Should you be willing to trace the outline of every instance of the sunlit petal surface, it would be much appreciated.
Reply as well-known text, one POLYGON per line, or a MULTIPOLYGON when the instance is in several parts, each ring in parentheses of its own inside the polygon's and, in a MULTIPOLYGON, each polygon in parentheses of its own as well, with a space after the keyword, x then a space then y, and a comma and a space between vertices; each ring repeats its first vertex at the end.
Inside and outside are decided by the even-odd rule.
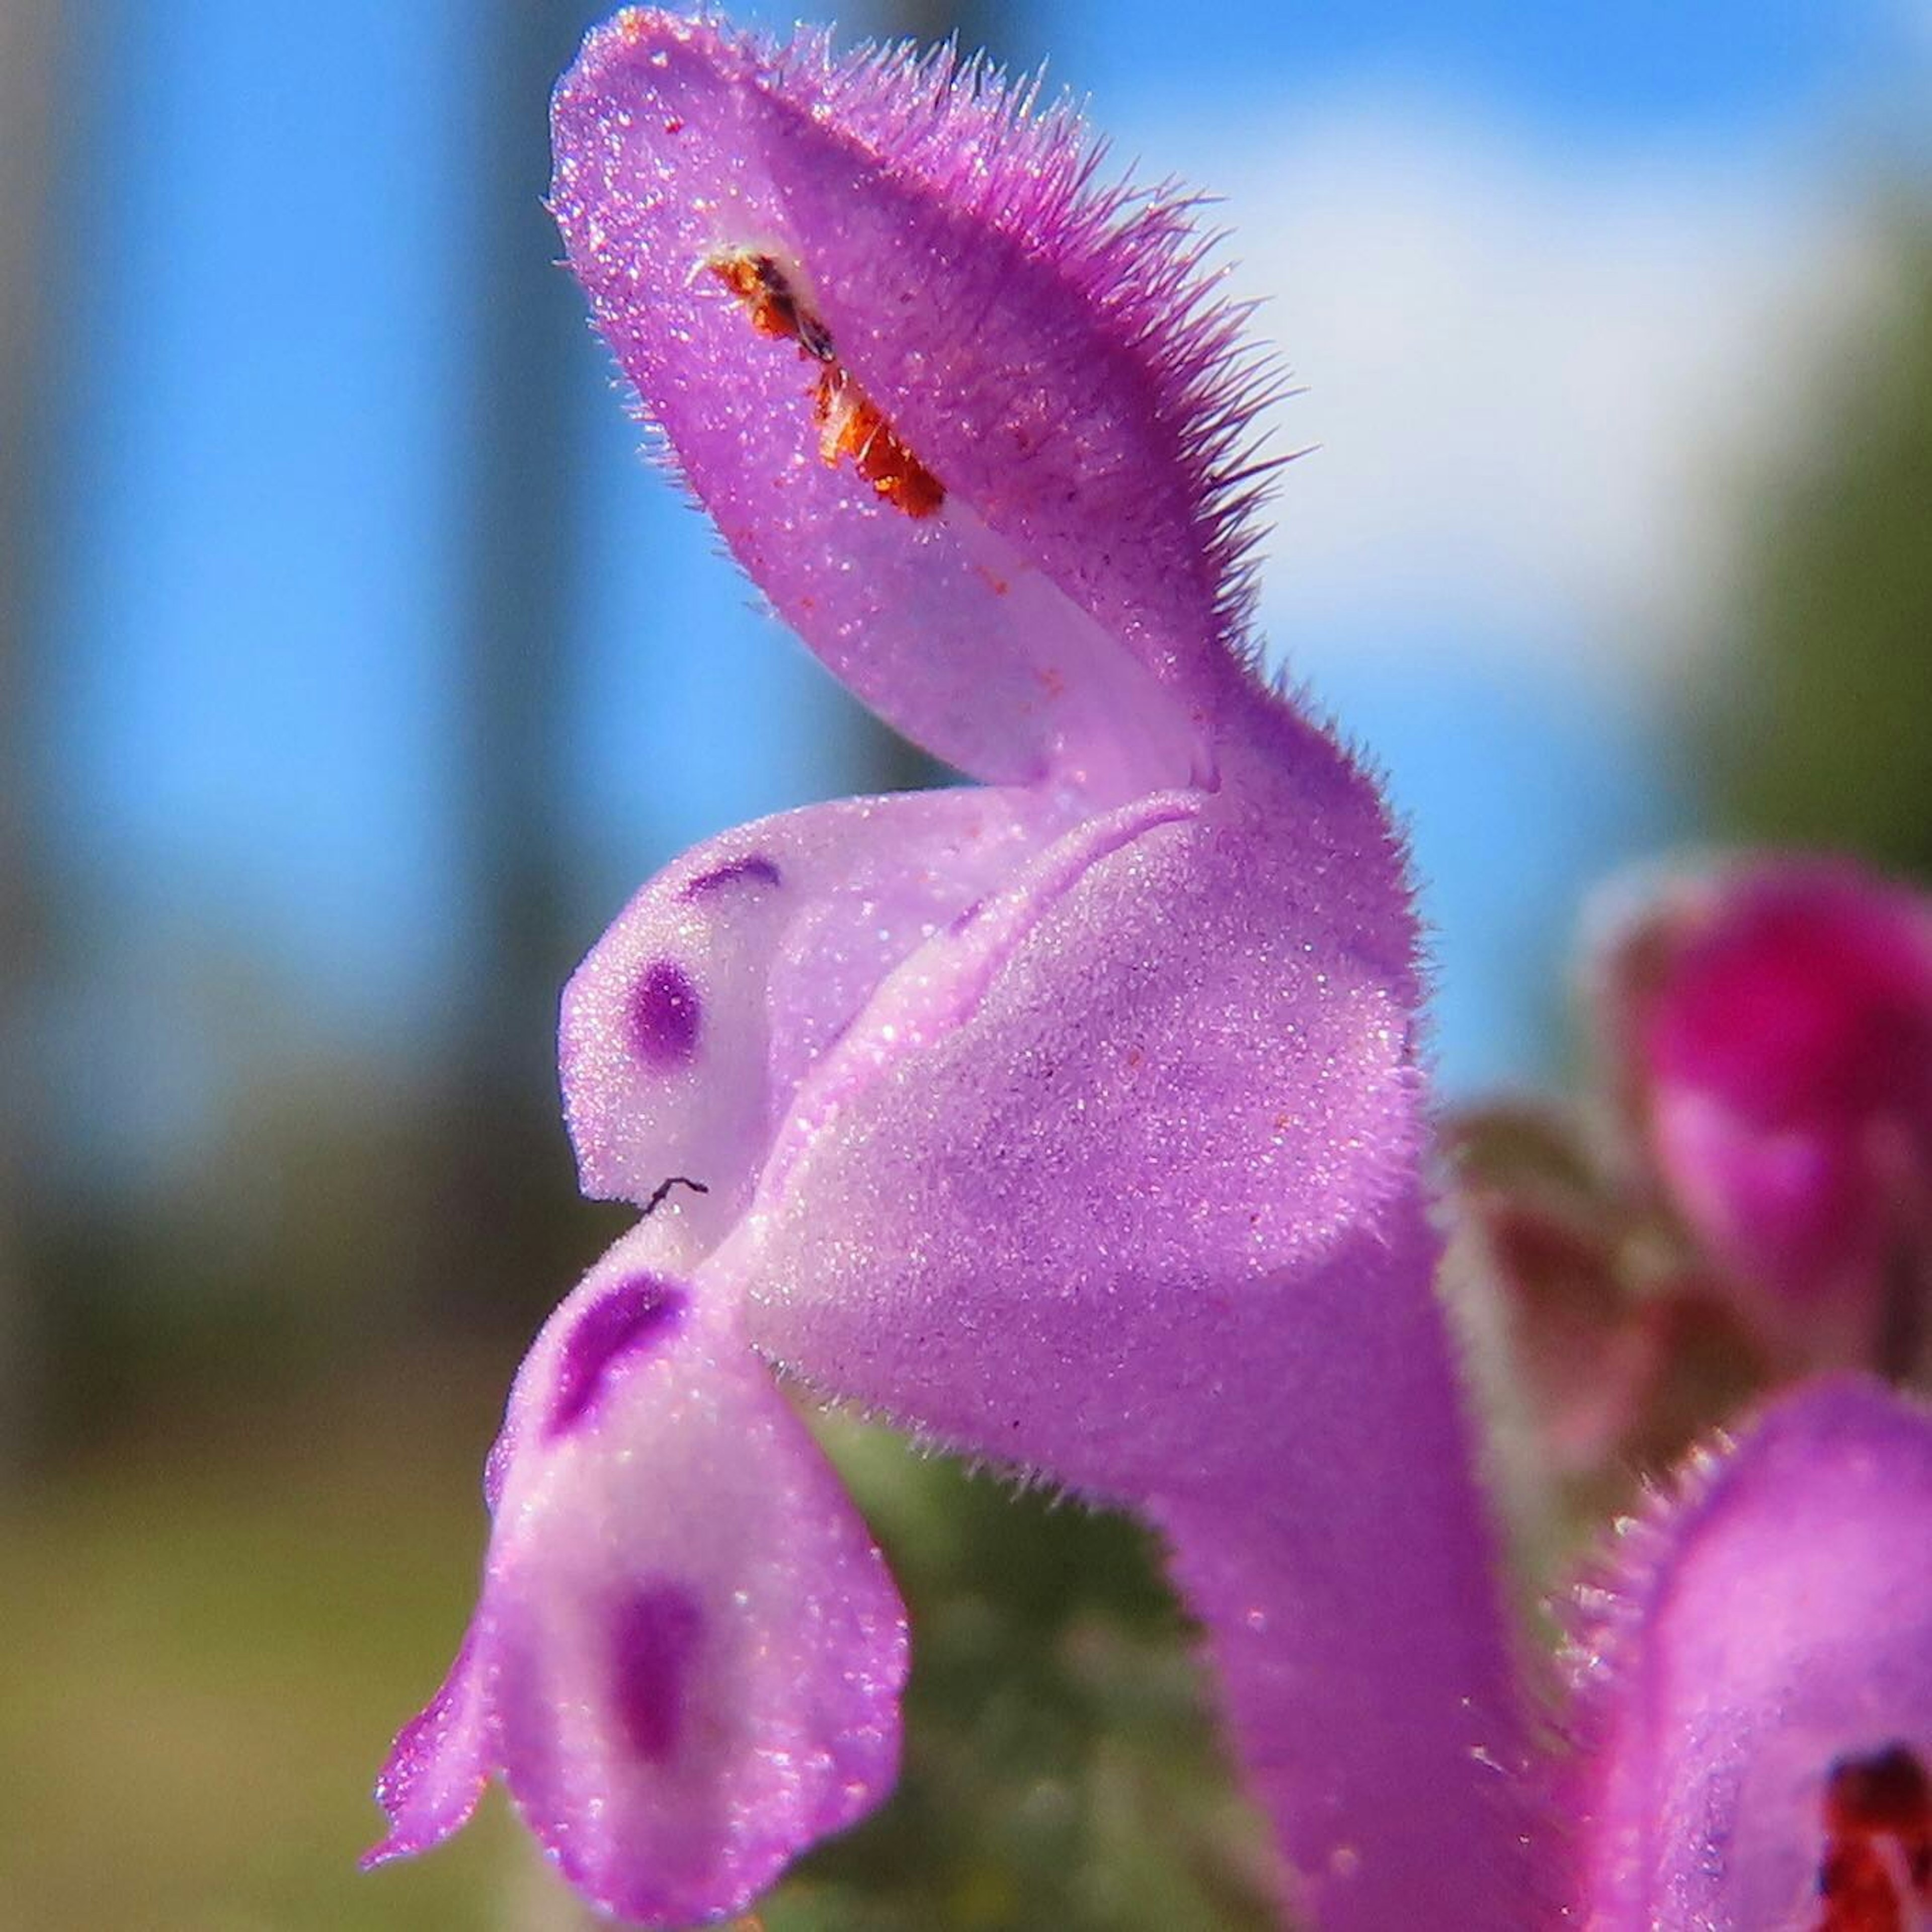
POLYGON ((1117 796, 1203 776, 1245 604, 1243 448, 1256 376, 1234 352, 1238 316, 1216 305, 1184 207, 1100 186, 1098 158, 1078 120, 937 58, 833 58, 818 38, 777 50, 699 23, 635 9, 594 34, 555 101, 556 211, 602 329, 689 482, 778 613, 869 703, 935 752, 983 779, 1026 782, 1054 772, 1117 796), (857 397, 874 413, 842 446, 838 415, 857 397), (914 467, 926 480, 910 494, 896 484, 914 467))
POLYGON ((1218 799, 1142 827, 1085 867, 989 977, 978 975, 970 928, 887 982, 867 1021, 903 1033, 942 1007, 952 1022, 913 1062, 884 1054, 856 1030, 808 1087, 748 1224, 720 1261, 748 1273, 755 1337, 798 1372, 958 1448, 1023 1466, 1148 1514, 1175 1543, 1178 1576, 1222 1666, 1234 1731, 1280 1828, 1299 1893, 1329 1925, 1388 1925, 1430 1898, 1458 1924, 1527 1924, 1525 1748, 1448 1348, 1428 1284, 1436 1248, 1416 1194, 1418 1105, 1405 968, 1297 908, 1301 856, 1218 799))
POLYGON ((566 1111, 586 1192, 646 1204, 670 1176, 684 1176, 710 1190, 701 1202, 683 1189, 679 1203, 699 1225, 723 1230, 742 1211, 774 1132, 802 1078, 850 1024, 885 973, 974 907, 1052 835, 1064 812, 1048 795, 976 788, 812 806, 735 830, 691 850, 644 889, 586 959, 564 994, 560 1049, 566 1111))
POLYGON ((1586 1598, 1575 1640, 1586 1769, 1580 1820, 1583 1923, 1605 1932, 1668 1926, 1742 1932, 1874 1932, 1921 1924, 1932 1904, 1932 1414, 1874 1382, 1850 1378, 1812 1384, 1772 1407, 1730 1448, 1693 1467, 1676 1498, 1625 1534, 1612 1578, 1586 1598))
POLYGON ((678 1926, 748 1902, 806 1843, 854 1822, 885 1794, 896 1773, 906 1645, 903 1610, 881 1559, 820 1451, 719 1306, 659 1265, 662 1244, 649 1226, 608 1255, 547 1324, 520 1373, 490 1478, 494 1523, 481 1602, 451 1684, 400 1742, 382 1790, 393 1832, 376 1857, 422 1849, 463 1822, 487 1768, 500 1766, 518 1807, 566 1876, 605 1908, 648 1923, 678 1926))

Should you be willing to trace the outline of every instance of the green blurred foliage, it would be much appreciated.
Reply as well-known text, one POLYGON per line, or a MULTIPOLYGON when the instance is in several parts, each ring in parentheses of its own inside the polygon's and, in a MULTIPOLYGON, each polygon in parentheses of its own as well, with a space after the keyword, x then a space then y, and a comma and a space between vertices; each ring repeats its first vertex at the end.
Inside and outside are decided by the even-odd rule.
POLYGON ((513 1833, 501 1818, 445 1858, 378 1877, 360 1877, 353 1862, 380 1822, 367 1793, 388 1730, 428 1692, 466 1615, 482 1526, 472 1444, 494 1406, 481 1371, 446 1360, 311 1393, 302 1402, 268 1400, 242 1382, 174 1388, 176 1408, 0 1501, 0 1627, 8 1635, 0 1708, 0 1932, 412 1932, 509 1924, 496 1910, 513 1833))
POLYGON ((1276 1925, 1267 1903, 1270 1870, 1264 1834, 1232 1786, 1189 1630, 1163 1580, 1152 1541, 1132 1522, 922 1455, 886 1431, 832 1419, 821 1432, 890 1558, 907 1600, 915 1636, 905 1769, 894 1798, 872 1822, 814 1856, 760 1916, 769 1932, 900 1932, 944 1925, 970 1932, 1238 1932, 1276 1925))
POLYGON ((1844 848, 1920 878, 1932 875, 1932 205, 1900 198, 1888 210, 1892 283, 1885 304, 1846 338, 1823 393, 1798 404, 1810 428, 1800 454, 1748 516, 1744 586, 1733 614, 1730 646, 1699 696, 1694 723, 1719 830, 1740 838, 1844 848))

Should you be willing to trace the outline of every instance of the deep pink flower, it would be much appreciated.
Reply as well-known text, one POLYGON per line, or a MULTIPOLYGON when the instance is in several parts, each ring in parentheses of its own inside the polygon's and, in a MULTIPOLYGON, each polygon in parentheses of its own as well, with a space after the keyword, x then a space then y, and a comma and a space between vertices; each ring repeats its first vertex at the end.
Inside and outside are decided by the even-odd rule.
MULTIPOLYGON (((646 885, 571 982, 561 1029, 566 1108, 586 1188, 646 1211, 546 1326, 520 1373, 486 1482, 494 1519, 479 1608, 444 1690, 402 1736, 380 1789, 392 1827, 376 1858, 422 1850, 460 1824, 494 1769, 566 1875, 602 1905, 660 1926, 729 1915, 809 1843, 875 1804, 893 1778, 904 1621, 884 1565, 770 1373, 871 1408, 932 1439, 1136 1510, 1160 1530, 1219 1671, 1232 1736, 1275 1827, 1297 1910, 1327 1928, 1510 1928, 1546 1918, 1564 1854, 1538 1810, 1532 1742, 1432 1269, 1438 1245, 1425 1216, 1414 927, 1400 848, 1373 786, 1325 730, 1255 675, 1245 626, 1252 375, 1178 202, 1104 187, 1078 125, 940 57, 833 58, 816 39, 777 50, 703 23, 633 10, 594 34, 555 99, 556 210, 602 333, 739 561, 836 674, 977 788, 815 807, 722 836, 646 885)), ((1882 1425, 1923 1460, 1923 1424, 1886 1414, 1882 1425)), ((1633 1774, 1646 1792, 1670 1767, 1654 1748, 1633 1774)))
POLYGON ((1780 1342, 1805 1355, 1868 1355, 1889 1300, 1932 1288, 1932 911, 1922 896, 1838 860, 1762 858, 1672 881, 1624 923, 1609 956, 1628 1079, 1657 1172, 1673 1204, 1740 1297, 1780 1342))

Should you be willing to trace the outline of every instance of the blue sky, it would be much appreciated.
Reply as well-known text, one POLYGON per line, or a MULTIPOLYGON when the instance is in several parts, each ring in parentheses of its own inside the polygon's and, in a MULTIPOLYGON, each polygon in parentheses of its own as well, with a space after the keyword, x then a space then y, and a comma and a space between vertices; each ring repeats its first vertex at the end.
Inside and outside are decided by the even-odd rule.
MULTIPOLYGON (((118 0, 80 26, 60 357, 53 374, 50 710, 40 779, 52 858, 92 896, 100 986, 120 994, 183 943, 261 959, 321 1030, 399 1039, 432 1019, 464 933, 448 784, 462 508, 463 414, 481 304, 472 263, 481 211, 464 161, 482 94, 472 9, 450 0, 370 0, 291 11, 238 0, 118 0)), ((1641 179, 1666 209, 1678 178, 1774 208, 1828 176, 1924 71, 1924 25, 1907 4, 1378 4, 1194 8, 1064 0, 1028 7, 1012 51, 1043 55, 1154 172, 1227 151, 1243 195, 1225 214, 1244 230, 1304 194, 1297 128, 1400 127, 1417 100, 1480 145, 1499 128, 1518 176, 1641 179)), ((1683 809, 1658 764, 1655 681, 1600 674, 1605 615, 1564 578, 1502 608, 1426 571, 1410 584, 1374 553, 1374 488, 1352 473, 1348 415, 1319 424, 1334 457, 1295 466, 1268 608, 1325 700, 1382 758, 1415 832, 1442 942, 1444 1067, 1463 1087, 1534 1066, 1564 922, 1590 874, 1672 834, 1683 809), (1365 490, 1367 548, 1336 537, 1296 603, 1295 518, 1322 528, 1324 463, 1365 490)), ((599 351, 586 334, 574 348, 571 434, 580 460, 566 811, 588 942, 638 877, 704 832, 841 788, 842 701, 716 556, 707 531, 641 464, 599 351)), ((1312 316, 1318 395, 1365 387, 1349 328, 1312 316)), ((159 1065, 171 1010, 136 995, 118 1010, 159 1065)))
POLYGON ((1084 0, 1033 11, 1042 38, 1051 20, 1054 62, 1079 87, 1128 98, 1158 90, 1208 92, 1224 100, 1266 101, 1283 88, 1295 92, 1370 82, 1406 86, 1417 79, 1541 122, 1573 138, 1618 142, 1666 130, 1739 130, 1814 110, 1830 94, 1862 90, 1910 28, 1904 8, 1835 0, 1596 0, 1594 4, 1552 4, 1546 0, 1383 0, 1346 5, 1240 0, 1196 10, 1084 0))

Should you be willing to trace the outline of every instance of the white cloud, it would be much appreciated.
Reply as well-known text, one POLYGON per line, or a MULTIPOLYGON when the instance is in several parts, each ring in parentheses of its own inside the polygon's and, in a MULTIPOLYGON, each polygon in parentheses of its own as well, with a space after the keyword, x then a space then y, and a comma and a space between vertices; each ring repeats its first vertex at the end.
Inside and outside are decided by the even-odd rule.
POLYGON ((1658 670, 1694 637, 1721 566, 1735 482, 1802 420, 1829 334, 1869 300, 1877 266, 1852 214, 1801 157, 1578 150, 1499 133, 1442 102, 1386 97, 1330 102, 1262 128, 1161 128, 1145 147, 1226 196, 1235 292, 1270 298, 1258 323, 1308 388, 1277 412, 1279 447, 1320 446, 1282 479, 1266 571, 1265 622, 1275 644, 1304 665, 1319 662, 1324 634, 1344 633, 1358 650, 1365 628, 1393 617, 1405 651, 1432 632, 1460 652, 1489 637, 1500 652, 1562 649, 1610 676, 1658 670))

